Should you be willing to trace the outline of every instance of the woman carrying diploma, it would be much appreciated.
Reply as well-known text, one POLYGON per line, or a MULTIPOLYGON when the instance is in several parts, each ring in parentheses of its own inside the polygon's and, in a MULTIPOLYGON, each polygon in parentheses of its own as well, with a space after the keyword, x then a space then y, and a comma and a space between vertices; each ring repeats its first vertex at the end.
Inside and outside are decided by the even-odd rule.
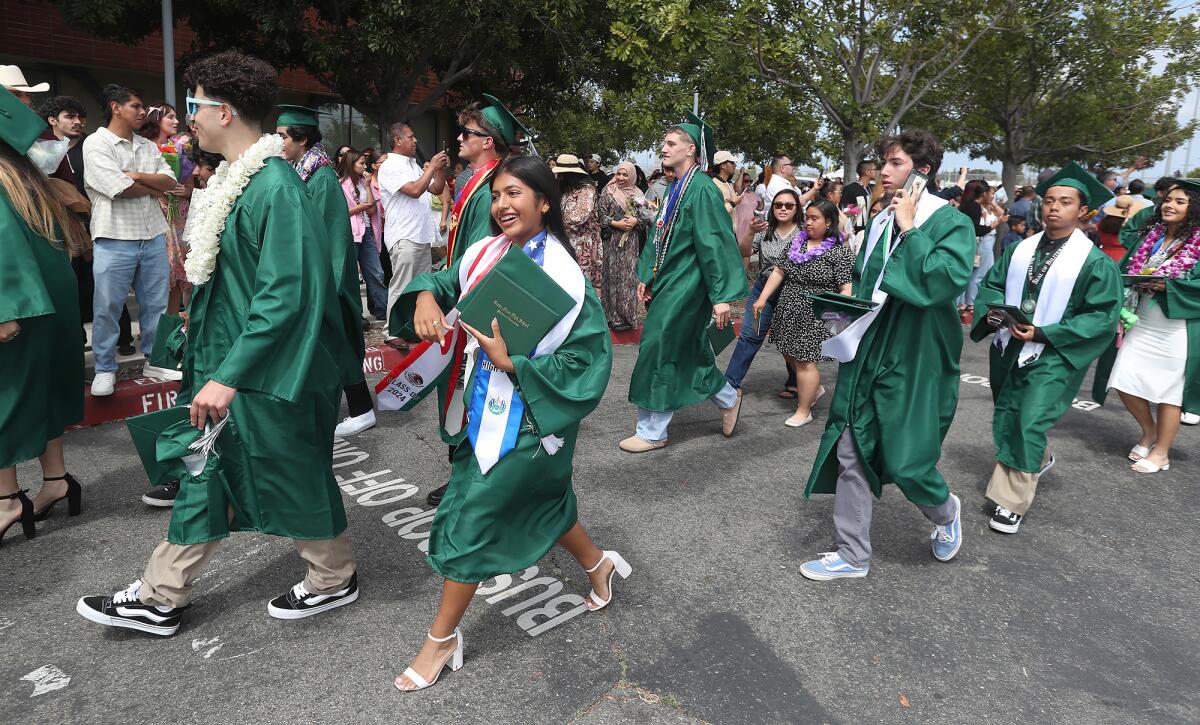
POLYGON ((628 577, 631 567, 616 552, 599 550, 579 524, 572 484, 572 459, 580 421, 598 405, 608 382, 611 365, 611 345, 606 319, 597 296, 587 283, 567 243, 557 182, 542 159, 518 156, 498 167, 491 189, 491 215, 502 234, 475 241, 449 269, 421 275, 407 286, 395 309, 422 340, 443 342, 452 328, 444 316, 511 246, 519 247, 571 296, 575 304, 529 355, 510 353, 495 321, 484 331, 459 323, 475 341, 467 346, 470 375, 466 387, 467 422, 454 455, 449 485, 431 526, 428 562, 445 579, 440 606, 423 648, 394 685, 405 692, 432 686, 447 665, 454 671, 462 666, 463 638, 457 626, 480 583, 497 575, 520 571, 539 561, 557 542, 563 545, 589 574, 592 588, 587 607, 595 611, 610 603, 612 574, 628 577))

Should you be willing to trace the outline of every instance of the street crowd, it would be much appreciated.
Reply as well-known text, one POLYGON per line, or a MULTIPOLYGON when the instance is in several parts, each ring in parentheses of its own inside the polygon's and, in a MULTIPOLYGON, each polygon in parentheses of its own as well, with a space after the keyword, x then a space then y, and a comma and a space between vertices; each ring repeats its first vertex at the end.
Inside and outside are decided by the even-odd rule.
POLYGON ((931 556, 948 563, 963 547, 963 505, 937 467, 957 407, 963 334, 989 349, 995 465, 987 486, 989 528, 1015 535, 1032 509, 1038 482, 1056 463, 1049 436, 1091 371, 1095 401, 1114 389, 1131 416, 1129 468, 1142 476, 1169 472, 1176 433, 1200 411, 1200 179, 1133 179, 1146 160, 1118 173, 1069 163, 1011 194, 962 170, 954 184, 939 185, 943 144, 920 128, 882 136, 849 177, 797 178, 791 156, 779 154, 757 175, 718 143, 717 130, 692 113, 664 130, 657 171, 623 159, 606 173, 597 154, 536 155, 530 131, 500 99, 485 95, 459 109, 456 149, 425 156, 411 124, 391 124, 386 149, 325 148, 318 109, 276 105, 276 70, 253 56, 227 51, 194 62, 183 75, 188 94, 184 111, 117 84, 104 88, 102 124, 88 135, 83 104, 64 95, 41 101, 15 65, 0 71, 0 534, 18 525, 28 539, 63 501, 69 517, 82 513, 84 485, 65 469, 63 432, 83 417, 84 397, 113 394, 120 355, 134 353, 127 299, 133 289, 145 376, 180 381, 177 406, 128 421, 133 445, 151 480, 143 502, 172 509, 167 533, 129 588, 79 599, 76 611, 93 623, 165 636, 178 632, 208 558, 230 532, 253 531, 291 538, 306 566, 304 578, 267 604, 271 617, 306 618, 355 602, 360 588, 343 505, 331 468, 331 441, 377 426, 380 416, 435 399, 452 474, 428 499, 436 508, 426 561, 446 581, 426 641, 394 686, 422 690, 465 662, 460 623, 481 581, 528 568, 561 543, 590 578, 589 611, 605 608, 633 567, 619 552, 596 544, 582 524, 571 482, 580 423, 597 407, 611 377, 613 332, 640 331, 639 352, 628 392, 637 423, 617 445, 627 454, 652 455, 668 446, 673 412, 710 399, 717 407, 722 436, 735 436, 751 362, 769 341, 781 358, 779 396, 796 404, 784 427, 811 427, 817 400, 829 395, 828 415, 804 493, 832 494, 836 548, 799 565, 800 574, 816 582, 869 575, 872 505, 892 483, 928 519, 931 556), (524 347, 510 349, 499 319, 468 321, 472 290, 507 275, 535 293, 506 303, 554 308, 553 319, 524 347), (373 387, 363 374, 364 330, 378 325, 404 361, 373 387), (16 464, 37 458, 44 481, 32 500, 17 480, 16 464), (83 321, 90 319, 95 374, 85 386, 83 321), (723 372, 716 362, 727 344, 733 348, 723 372), (745 302, 736 334, 734 304, 745 302), (837 382, 821 382, 835 363, 837 382))

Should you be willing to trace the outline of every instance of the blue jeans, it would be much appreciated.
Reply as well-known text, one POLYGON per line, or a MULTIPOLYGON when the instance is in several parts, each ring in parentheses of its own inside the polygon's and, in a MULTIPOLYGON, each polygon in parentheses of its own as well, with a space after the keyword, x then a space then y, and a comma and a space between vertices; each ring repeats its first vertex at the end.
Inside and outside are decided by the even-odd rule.
POLYGON ((378 320, 385 320, 387 313, 387 289, 383 281, 383 271, 379 252, 375 249, 373 229, 367 228, 364 233, 361 243, 356 245, 357 258, 366 285, 367 293, 368 311, 378 320))
MULTIPOLYGON (((673 417, 673 411, 655 411, 642 408, 638 406, 636 435, 646 441, 655 442, 667 439, 667 428, 673 417)), ((710 398, 719 408, 726 409, 732 408, 737 403, 737 390, 727 383, 724 387, 710 398)))
POLYGON ((94 351, 96 372, 117 372, 116 351, 119 319, 131 285, 134 290, 139 309, 139 321, 142 353, 148 358, 153 348, 157 325, 168 301, 169 285, 169 266, 165 245, 165 235, 160 235, 150 240, 122 240, 103 238, 94 239, 93 270, 94 281, 92 346, 94 351))
POLYGON ((993 233, 979 238, 977 249, 979 264, 975 267, 966 289, 961 298, 960 304, 972 306, 977 295, 981 281, 994 263, 994 254, 995 234, 993 233))
MULTIPOLYGON (((760 314, 758 325, 763 334, 756 332, 756 321, 753 315, 752 305, 757 301, 769 275, 760 275, 747 298, 745 311, 738 339, 725 374, 728 381, 733 388, 740 389, 745 376, 754 358, 761 347, 772 322, 774 309, 778 298, 768 300, 760 314)), ((785 363, 788 370, 786 387, 795 387, 794 371, 785 363)))

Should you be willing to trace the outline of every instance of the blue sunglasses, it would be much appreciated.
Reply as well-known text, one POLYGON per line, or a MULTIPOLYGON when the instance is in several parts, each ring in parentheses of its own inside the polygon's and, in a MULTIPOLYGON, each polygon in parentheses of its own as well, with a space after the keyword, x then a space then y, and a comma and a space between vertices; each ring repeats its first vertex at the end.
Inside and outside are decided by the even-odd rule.
MULTIPOLYGON (((223 102, 205 99, 198 99, 190 96, 186 98, 186 106, 188 114, 194 116, 198 111, 200 106, 217 106, 228 105, 223 102)), ((230 108, 231 115, 238 116, 237 111, 230 108)))

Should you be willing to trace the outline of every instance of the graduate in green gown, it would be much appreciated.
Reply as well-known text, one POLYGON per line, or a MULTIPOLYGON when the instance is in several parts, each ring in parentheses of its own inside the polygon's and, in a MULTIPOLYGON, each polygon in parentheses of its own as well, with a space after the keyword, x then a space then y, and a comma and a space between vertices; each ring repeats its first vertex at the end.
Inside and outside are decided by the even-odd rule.
POLYGON ((200 460, 201 470, 184 470, 167 537, 154 551, 141 579, 115 595, 83 597, 76 610, 89 621, 166 636, 173 635, 192 596, 192 585, 221 539, 232 531, 247 530, 291 538, 308 566, 305 579, 269 603, 268 613, 283 620, 307 617, 357 600, 358 588, 341 495, 333 476, 331 442, 349 347, 333 264, 335 239, 323 231, 320 217, 303 182, 279 155, 283 142, 276 134, 263 134, 262 124, 275 97, 275 69, 255 58, 230 50, 196 62, 184 76, 194 95, 187 100, 201 148, 225 157, 198 208, 193 207, 191 246, 185 268, 194 286, 182 365, 190 399, 181 396, 177 405, 190 405, 188 418, 162 432, 158 440, 159 452, 193 427, 201 430, 223 423, 214 454, 200 460))
POLYGON ((11 93, 0 87, 0 544, 11 525, 21 523, 26 538, 34 538, 34 520, 43 518, 60 499, 67 498, 70 516, 80 513, 81 490, 78 482, 65 471, 62 436, 65 428, 83 418, 83 340, 75 279, 69 259, 83 248, 88 234, 77 219, 52 192, 45 176, 26 155, 46 124, 11 93), (32 503, 18 486, 15 464, 38 457, 44 483, 32 503))
MULTIPOLYGON (((362 367, 365 354, 362 309, 356 252, 344 193, 331 160, 320 143, 322 137, 319 128, 318 111, 301 106, 281 105, 275 129, 283 141, 283 158, 292 164, 303 180, 321 221, 318 233, 328 236, 335 279, 345 331, 349 344, 342 366, 340 381, 348 391, 347 396, 352 401, 370 401, 362 367)), ((350 410, 351 416, 364 415, 367 410, 350 410)))
MULTIPOLYGON (((459 112, 457 119, 460 128, 458 157, 470 163, 475 172, 463 187, 456 190, 447 232, 447 268, 458 263, 469 246, 483 239, 493 237, 497 230, 491 216, 491 189, 496 167, 518 141, 518 132, 531 136, 530 131, 494 96, 484 94, 485 103, 472 103, 459 112)), ((403 315, 389 315, 389 333, 399 338, 411 318, 403 315)), ((427 494, 427 502, 434 507, 439 505, 448 487, 444 485, 427 494)), ((449 455, 453 462, 454 447, 451 443, 449 455)))
POLYGON ((674 411, 710 398, 722 411, 722 434, 731 437, 740 411, 742 392, 731 385, 717 367, 707 330, 711 319, 719 330, 731 325, 730 302, 747 297, 749 290, 733 230, 721 193, 701 165, 711 163, 716 147, 711 127, 690 113, 690 121, 667 129, 661 150, 662 166, 674 169, 677 180, 669 189, 641 256, 638 271, 638 297, 649 305, 642 333, 638 358, 631 378, 629 400, 638 406, 636 433, 620 442, 620 449, 633 453, 662 449, 667 445, 667 429, 674 411))
POLYGON ((870 533, 873 499, 882 495, 882 485, 892 482, 936 526, 931 535, 933 555, 942 562, 954 558, 962 543, 961 504, 937 469, 942 442, 956 412, 962 331, 954 300, 964 290, 972 271, 977 242, 970 219, 927 189, 916 198, 903 188, 914 170, 933 178, 941 163, 942 147, 928 131, 912 129, 878 142, 882 184, 891 197, 886 210, 871 219, 855 267, 854 296, 875 301, 879 306, 824 343, 822 352, 841 361, 828 421, 805 493, 836 493, 833 512, 838 549, 801 566, 803 576, 816 580, 867 576, 871 554, 870 533))
POLYGON ((1200 262, 1200 180, 1168 179, 1164 185, 1160 202, 1140 228, 1143 237, 1132 245, 1119 265, 1122 273, 1146 276, 1146 281, 1132 286, 1125 301, 1126 330, 1119 350, 1110 347, 1098 363, 1092 398, 1103 403, 1108 389, 1116 388, 1122 401, 1141 428, 1141 437, 1128 454, 1133 472, 1151 474, 1171 469, 1170 452, 1185 412, 1200 411, 1200 262))
POLYGON ((610 335, 600 301, 576 263, 562 219, 558 184, 543 160, 535 157, 514 157, 497 168, 492 184, 491 209, 502 235, 473 244, 454 265, 436 273, 422 275, 409 284, 394 310, 412 322, 412 331, 423 340, 441 342, 449 329, 444 316, 500 254, 526 254, 575 300, 575 307, 546 335, 531 356, 510 353, 496 323, 484 331, 462 326, 479 343, 466 390, 468 425, 454 454, 449 487, 432 523, 428 562, 445 579, 439 610, 419 653, 395 684, 401 691, 420 689, 434 683, 447 664, 455 671, 462 665, 463 641, 458 625, 480 582, 498 575, 521 571, 541 559, 557 542, 566 548, 588 573, 592 588, 587 607, 597 610, 610 603, 613 573, 627 578, 631 568, 617 552, 598 549, 579 523, 572 483, 574 454, 580 423, 599 403, 609 380, 612 356, 610 335))
POLYGON ((1055 462, 1048 449, 1047 434, 1072 403, 1092 362, 1114 343, 1122 296, 1122 287, 1117 265, 1078 228, 1089 211, 1108 201, 1113 195, 1094 176, 1073 162, 1038 186, 1044 230, 1008 248, 984 278, 975 304, 991 309, 976 318, 970 337, 977 342, 995 333, 990 349, 989 377, 994 402, 993 435, 998 458, 985 495, 993 504, 989 526, 1000 533, 1015 534, 1033 501, 1039 479, 1055 462), (1023 324, 997 305, 1016 306, 1031 324, 1023 324))

